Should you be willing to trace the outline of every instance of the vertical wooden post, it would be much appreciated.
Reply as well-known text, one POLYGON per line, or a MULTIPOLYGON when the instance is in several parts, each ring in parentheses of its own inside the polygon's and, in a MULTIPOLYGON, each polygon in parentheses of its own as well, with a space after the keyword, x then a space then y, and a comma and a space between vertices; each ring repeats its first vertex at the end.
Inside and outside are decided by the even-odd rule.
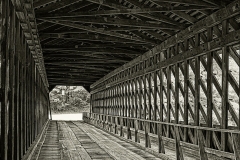
POLYGON ((11 44, 9 48, 9 96, 9 124, 8 143, 9 143, 8 150, 8 159, 13 159, 14 157, 14 140, 16 137, 14 136, 14 132, 15 110, 15 105, 16 105, 14 100, 15 86, 15 45, 16 47, 15 40, 15 16, 16 18, 15 10, 11 2, 10 5, 10 29, 8 37, 10 39, 9 43, 11 44))
POLYGON ((201 130, 198 130, 198 136, 199 148, 199 152, 200 160, 208 160, 208 157, 206 152, 205 151, 205 143, 204 136, 201 130))
MULTIPOLYGON (((188 98, 189 100, 188 94, 189 78, 188 80, 189 76, 189 61, 187 60, 185 60, 184 65, 184 124, 187 125, 188 125, 188 98)), ((187 136, 188 138, 187 132, 188 134, 187 128, 184 128, 184 141, 187 141, 187 136)))
MULTIPOLYGON (((142 118, 142 114, 143 110, 142 110, 144 105, 143 104, 143 100, 142 102, 143 96, 143 89, 142 84, 143 76, 141 76, 138 78, 139 88, 139 92, 140 90, 139 95, 139 118, 141 119, 142 118)), ((141 128, 142 124, 140 121, 139 124, 140 129, 142 129, 142 126, 141 128)))
MULTIPOLYGON (((20 88, 20 82, 19 84, 20 77, 19 73, 20 69, 19 58, 20 54, 18 53, 20 52, 15 52, 15 75, 16 73, 15 82, 15 89, 16 87, 14 94, 15 111, 14 120, 15 118, 14 126, 15 130, 14 131, 14 138, 15 136, 14 144, 15 142, 14 149, 14 158, 15 160, 19 160, 20 159, 19 155, 20 134, 19 136, 20 124, 19 118, 20 116, 20 94, 19 96, 20 88)), ((20 43, 20 24, 17 18, 16 20, 16 37, 15 41, 16 45, 16 51, 19 49, 20 43)))
POLYGON ((120 136, 124 137, 123 126, 123 119, 124 118, 120 117, 120 136))
POLYGON ((117 129, 118 121, 118 117, 115 117, 115 121, 114 119, 115 123, 114 129, 115 127, 114 132, 116 134, 118 134, 118 127, 117 129))
MULTIPOLYGON (((199 126, 200 121, 199 119, 200 115, 199 117, 200 107, 200 57, 195 57, 195 100, 194 105, 195 105, 194 109, 195 107, 194 113, 195 117, 194 118, 194 122, 196 126, 199 126)), ((197 144, 198 142, 198 134, 197 136, 198 132, 196 128, 194 131, 194 144, 197 144)), ((200 38, 199 34, 196 34, 195 39, 195 46, 199 46, 200 44, 200 38)))
POLYGON ((147 148, 151 148, 151 143, 149 135, 150 129, 150 123, 145 121, 144 123, 145 129, 145 147, 147 148))
POLYGON ((134 120, 135 132, 135 142, 141 143, 140 142, 140 137, 139 139, 138 128, 139 130, 138 125, 139 127, 138 120, 137 119, 134 120))
MULTIPOLYGON (((229 47, 225 46, 222 49, 222 57, 223 61, 222 66, 222 117, 221 128, 223 129, 227 129, 228 125, 228 81, 229 63, 229 47)), ((228 140, 227 134, 222 132, 221 137, 221 143, 222 151, 226 151, 227 149, 227 138, 228 140)), ((222 33, 223 35, 227 34, 229 27, 228 29, 228 24, 227 20, 224 20, 222 24, 223 30, 222 28, 223 33, 222 33)))
MULTIPOLYGON (((156 121, 157 121, 157 112, 158 108, 157 101, 157 95, 158 87, 157 76, 157 72, 159 71, 156 71, 152 74, 154 74, 153 77, 154 84, 153 95, 153 101, 154 99, 153 106, 154 104, 153 109, 154 107, 153 112, 153 120, 156 121)), ((154 123, 154 133, 157 134, 157 129, 158 131, 157 126, 158 126, 157 123, 154 123)), ((157 62, 157 57, 155 54, 154 59, 154 64, 158 63, 157 62)))
MULTIPOLYGON (((170 115, 171 109, 171 66, 169 66, 166 68, 167 76, 167 122, 170 123, 170 117, 171 113, 170 115)), ((167 53, 166 59, 167 57, 167 59, 171 57, 171 52, 170 47, 167 51, 166 55, 167 53)), ((170 137, 170 127, 171 126, 167 125, 167 133, 166 137, 170 137)))
POLYGON ((162 125, 158 124, 157 125, 157 129, 158 133, 157 131, 158 137, 158 152, 160 153, 164 153, 165 155, 165 150, 164 143, 162 137, 162 130, 160 129, 163 129, 159 127, 162 125))
MULTIPOLYGON (((148 94, 148 107, 149 105, 148 112, 148 119, 151 120, 152 120, 152 108, 153 110, 152 103, 152 90, 151 75, 153 74, 149 73, 147 76, 148 82, 148 92, 147 90, 148 94)), ((152 124, 150 121, 149 125, 150 129, 150 133, 151 131, 152 124)))
MULTIPOLYGON (((163 70, 161 67, 159 72, 160 86, 160 90, 159 94, 160 92, 159 98, 160 96, 160 113, 159 118, 160 116, 160 122, 163 122, 163 104, 164 106, 163 102, 164 104, 163 99, 163 70)), ((158 134, 161 134, 162 136, 163 130, 163 125, 161 124, 159 124, 159 130, 158 134)), ((163 53, 161 53, 160 56, 160 62, 163 61, 163 53)))
POLYGON ((180 142, 180 138, 178 126, 175 126, 175 130, 174 128, 175 134, 175 143, 176 157, 177 160, 184 160, 184 158, 181 145, 180 142))
MULTIPOLYGON (((179 122, 179 110, 180 106, 179 101, 179 82, 180 84, 179 79, 179 63, 175 64, 175 123, 178 124, 179 122)), ((175 47, 175 54, 178 54, 179 51, 178 50, 179 48, 177 44, 175 47)))
POLYGON ((6 1, 2 1, 2 16, 1 14, 2 21, 1 28, 2 26, 1 38, 2 36, 1 43, 1 90, 2 94, 1 109, 1 153, 1 159, 6 160, 8 159, 7 153, 8 147, 8 129, 9 121, 8 123, 9 107, 9 58, 9 46, 8 44, 10 36, 9 34, 10 28, 9 23, 10 25, 9 18, 9 11, 10 13, 9 5, 10 1, 8 0, 4 0, 6 1))
MULTIPOLYGON (((144 101, 143 108, 144 106, 143 111, 144 112, 143 115, 144 115, 143 119, 146 119, 147 117, 147 95, 146 91, 147 93, 146 80, 146 75, 143 75, 143 88, 144 86, 143 91, 143 99, 144 101)), ((146 65, 146 61, 144 64, 146 65)))
MULTIPOLYGON (((212 126, 212 112, 213 108, 212 97, 212 82, 213 66, 213 53, 211 52, 207 54, 207 126, 211 128, 212 126)), ((209 131, 207 131, 206 136, 206 146, 209 147, 211 146, 211 132, 209 131)), ((207 37, 208 41, 210 41, 212 40, 213 32, 212 28, 208 28, 207 31, 207 37)))

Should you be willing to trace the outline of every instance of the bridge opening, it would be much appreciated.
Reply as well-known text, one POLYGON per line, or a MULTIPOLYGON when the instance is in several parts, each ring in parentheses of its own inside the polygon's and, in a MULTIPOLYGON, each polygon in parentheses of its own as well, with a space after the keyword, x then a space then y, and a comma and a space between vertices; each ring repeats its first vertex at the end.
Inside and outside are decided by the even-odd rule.
POLYGON ((90 112, 90 94, 84 87, 80 86, 55 86, 53 90, 49 93, 50 97, 50 101, 51 115, 52 120, 82 120, 82 113, 85 112, 90 112))

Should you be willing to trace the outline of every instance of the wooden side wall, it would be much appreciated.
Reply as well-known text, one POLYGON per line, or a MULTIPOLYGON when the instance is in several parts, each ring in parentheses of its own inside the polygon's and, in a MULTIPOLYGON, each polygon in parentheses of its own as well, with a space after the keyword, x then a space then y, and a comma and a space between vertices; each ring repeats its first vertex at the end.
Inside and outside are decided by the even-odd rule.
MULTIPOLYGON (((240 130, 240 121, 239 100, 240 90, 239 86, 240 38, 240 13, 239 0, 237 0, 226 7, 222 9, 182 31, 133 61, 117 69, 95 83, 91 87, 91 109, 92 113, 91 118, 99 120, 104 123, 109 120, 109 116, 113 118, 118 117, 120 122, 112 121, 121 127, 123 124, 127 127, 136 128, 135 120, 138 121, 138 129, 150 133, 157 134, 169 139, 176 139, 176 144, 181 145, 179 141, 197 145, 224 152, 234 153, 238 156, 240 148, 234 149, 232 130, 240 130), (201 126, 207 128, 199 130, 191 126, 201 126), (214 128, 223 129, 217 132, 214 128), (202 140, 206 142, 201 146, 202 140)), ((145 146, 150 146, 147 142, 145 146)))
POLYGON ((40 132, 42 127, 47 120, 49 115, 48 104, 49 99, 47 91, 34 60, 28 41, 28 30, 22 28, 26 25, 23 21, 25 15, 23 15, 19 8, 16 8, 16 3, 20 3, 20 1, 0 0, 1 13, 0 14, 0 45, 1 67, 1 111, 0 118, 1 116, 0 149, 0 159, 3 160, 20 159, 25 153, 36 137, 40 132), (23 16, 20 21, 20 17, 23 16))

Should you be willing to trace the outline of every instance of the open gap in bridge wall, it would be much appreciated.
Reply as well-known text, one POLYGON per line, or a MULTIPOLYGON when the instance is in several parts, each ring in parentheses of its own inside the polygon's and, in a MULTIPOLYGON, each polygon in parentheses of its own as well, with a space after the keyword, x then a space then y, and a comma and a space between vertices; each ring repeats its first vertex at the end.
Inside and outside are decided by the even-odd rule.
POLYGON ((82 120, 82 113, 85 112, 89 112, 90 106, 90 94, 85 88, 87 87, 79 86, 68 86, 58 85, 54 87, 54 89, 49 93, 50 97, 50 104, 51 114, 52 120, 82 120))
POLYGON ((41 75, 43 71, 39 69, 39 65, 36 61, 36 52, 34 46, 37 39, 31 39, 35 37, 31 34, 29 21, 27 21, 30 10, 26 11, 25 4, 23 4, 19 1, 1 0, 0 3, 1 10, 0 18, 1 22, 0 29, 0 45, 1 67, 1 115, 0 154, 0 159, 4 160, 17 159, 15 160, 21 159, 42 129, 42 128, 48 119, 49 109, 49 100, 48 91, 46 83, 41 75))
MULTIPOLYGON (((195 152, 199 152, 199 158, 204 159, 207 157, 228 158, 233 159, 240 156, 240 142, 234 143, 235 137, 239 138, 240 122, 239 100, 240 90, 239 84, 240 40, 240 13, 239 0, 237 0, 209 16, 173 36, 143 55, 115 70, 98 81, 91 86, 91 114, 85 115, 85 119, 89 122, 102 127, 106 129, 106 126, 119 128, 123 136, 122 128, 125 128, 128 135, 130 135, 129 129, 135 130, 137 135, 139 129, 145 133, 146 147, 150 147, 148 136, 150 134, 158 135, 158 140, 164 139, 166 145, 166 141, 172 141, 177 147, 176 154, 181 160, 183 152, 181 148, 184 146, 195 146, 191 148, 195 152)), ((164 143, 159 143, 159 148, 164 143)), ((191 155, 191 152, 184 152, 191 155)))

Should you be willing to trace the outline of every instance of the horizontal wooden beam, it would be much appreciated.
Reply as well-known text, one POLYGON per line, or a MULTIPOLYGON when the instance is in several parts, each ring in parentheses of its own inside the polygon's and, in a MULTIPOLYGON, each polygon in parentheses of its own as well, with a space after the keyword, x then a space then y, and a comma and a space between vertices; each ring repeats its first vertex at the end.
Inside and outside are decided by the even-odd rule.
POLYGON ((78 60, 89 61, 89 60, 91 61, 95 60, 99 62, 117 61, 121 63, 121 62, 125 62, 127 61, 129 62, 132 58, 126 55, 127 56, 123 56, 111 55, 112 56, 106 55, 91 55, 91 53, 88 57, 88 55, 80 56, 82 55, 65 55, 67 54, 61 55, 57 55, 57 56, 49 54, 45 54, 47 55, 44 55, 44 59, 45 61, 50 60, 57 60, 61 59, 63 61, 80 61, 78 60))
POLYGON ((81 76, 81 73, 77 74, 70 74, 72 73, 68 74, 61 74, 57 73, 59 74, 49 73, 48 74, 49 81, 50 80, 54 79, 59 80, 57 79, 61 80, 65 79, 78 80, 95 80, 100 78, 98 77, 85 74, 85 77, 89 77, 87 78, 83 78, 83 73, 81 76))
POLYGON ((78 76, 85 75, 89 75, 85 78, 89 78, 96 77, 94 78, 98 77, 97 78, 101 77, 102 74, 95 74, 93 75, 87 72, 69 72, 55 71, 48 71, 47 74, 50 75, 54 76, 63 75, 77 75, 75 76, 80 75, 78 76))
POLYGON ((94 28, 90 27, 77 24, 68 22, 60 22, 53 20, 48 20, 44 19, 44 21, 47 21, 53 23, 59 24, 61 25, 70 27, 83 30, 95 33, 97 33, 110 36, 115 37, 116 37, 129 40, 140 42, 144 42, 146 41, 140 38, 133 37, 131 36, 118 33, 115 32, 105 31, 102 29, 94 28))
POLYGON ((181 25, 174 25, 163 23, 159 24, 149 23, 145 21, 139 21, 132 19, 131 20, 127 19, 121 19, 105 17, 61 17, 61 19, 57 18, 42 18, 42 20, 48 19, 60 21, 73 22, 78 22, 90 24, 94 24, 109 25, 113 25, 124 26, 144 28, 161 29, 166 29, 177 30, 183 29, 187 28, 181 25))
POLYGON ((45 14, 38 14, 37 16, 39 19, 44 18, 53 18, 72 17, 81 17, 92 16, 105 15, 109 15, 128 14, 132 14, 145 13, 164 12, 179 11, 183 11, 198 10, 215 9, 219 7, 209 5, 211 6, 187 6, 167 7, 153 8, 135 9, 128 9, 110 10, 93 11, 85 12, 81 12, 63 13, 45 14))
POLYGON ((52 71, 59 71, 61 69, 62 72, 69 72, 73 73, 78 72, 76 73, 86 72, 90 74, 99 74, 103 75, 106 74, 106 71, 101 71, 89 69, 80 68, 80 69, 71 68, 67 67, 69 68, 65 67, 66 68, 60 67, 49 67, 45 70, 47 70, 47 72, 52 71))
MULTIPOLYGON (((116 42, 127 44, 125 43, 142 44, 146 44, 146 41, 145 40, 137 41, 129 39, 127 39, 127 40, 119 36, 119 37, 107 35, 97 34, 89 33, 88 35, 87 33, 81 34, 73 34, 73 33, 65 35, 66 34, 54 34, 42 33, 40 38, 43 40, 47 38, 65 39, 70 40, 75 40, 88 41, 92 41, 109 42, 113 42, 118 43, 116 42)), ((153 42, 147 42, 151 44, 153 42)), ((123 36, 122 34, 121 36, 123 36)))
POLYGON ((71 60, 73 61, 65 60, 50 60, 46 59, 45 62, 45 64, 58 63, 65 63, 63 64, 73 63, 88 64, 101 64, 106 65, 104 64, 108 63, 108 65, 115 64, 121 64, 125 62, 128 62, 128 60, 124 60, 126 61, 119 59, 114 60, 112 59, 106 59, 105 61, 101 61, 97 60, 98 61, 84 60, 71 60))
POLYGON ((91 83, 87 82, 74 82, 76 83, 70 82, 48 82, 52 85, 57 85, 72 86, 90 86, 88 85, 93 83, 89 82, 91 83))
MULTIPOLYGON (((94 49, 101 48, 111 48, 122 49, 126 48, 126 49, 130 48, 130 49, 139 51, 141 50, 145 50, 147 49, 142 47, 143 44, 118 44, 100 43, 84 44, 79 43, 78 45, 76 42, 74 46, 74 44, 72 45, 67 44, 69 45, 42 45, 43 48, 58 48, 59 46, 67 48, 69 47, 70 48, 96 48, 94 49)), ((149 45, 146 47, 150 47, 149 45)))
POLYGON ((50 3, 52 3, 56 1, 57 0, 40 0, 38 1, 34 3, 33 2, 33 7, 36 8, 46 5, 50 3))
MULTIPOLYGON (((76 3, 81 1, 83 0, 66 0, 68 1, 64 0, 66 1, 59 1, 55 3, 51 3, 49 4, 44 7, 40 8, 35 11, 38 13, 42 13, 53 12, 57 12, 55 11, 63 8, 64 8, 68 6, 76 3)), ((39 5, 41 1, 43 3, 42 1, 44 1, 44 0, 40 0, 40 1, 36 3, 39 3, 35 5, 39 5)))
POLYGON ((52 51, 56 52, 60 51, 69 52, 72 54, 77 52, 78 53, 85 53, 89 52, 93 54, 96 53, 114 54, 133 54, 138 55, 142 54, 138 52, 133 50, 128 49, 116 48, 98 48, 97 50, 94 48, 83 48, 79 47, 79 48, 61 47, 60 46, 58 47, 54 47, 56 48, 50 47, 52 48, 46 47, 45 48, 44 46, 43 51, 52 51))
MULTIPOLYGON (((82 69, 80 68, 85 69, 91 69, 100 71, 104 71, 108 72, 112 69, 108 68, 110 69, 104 68, 95 67, 84 65, 85 66, 78 65, 64 64, 51 64, 51 66, 55 66, 55 68, 57 68, 61 69, 62 68, 67 68, 65 67, 75 69, 82 69)), ((50 68, 48 66, 50 65, 46 65, 46 67, 50 68)))
POLYGON ((158 2, 163 2, 174 3, 185 4, 192 5, 203 6, 216 5, 214 4, 208 3, 201 0, 153 0, 151 1, 158 2))

